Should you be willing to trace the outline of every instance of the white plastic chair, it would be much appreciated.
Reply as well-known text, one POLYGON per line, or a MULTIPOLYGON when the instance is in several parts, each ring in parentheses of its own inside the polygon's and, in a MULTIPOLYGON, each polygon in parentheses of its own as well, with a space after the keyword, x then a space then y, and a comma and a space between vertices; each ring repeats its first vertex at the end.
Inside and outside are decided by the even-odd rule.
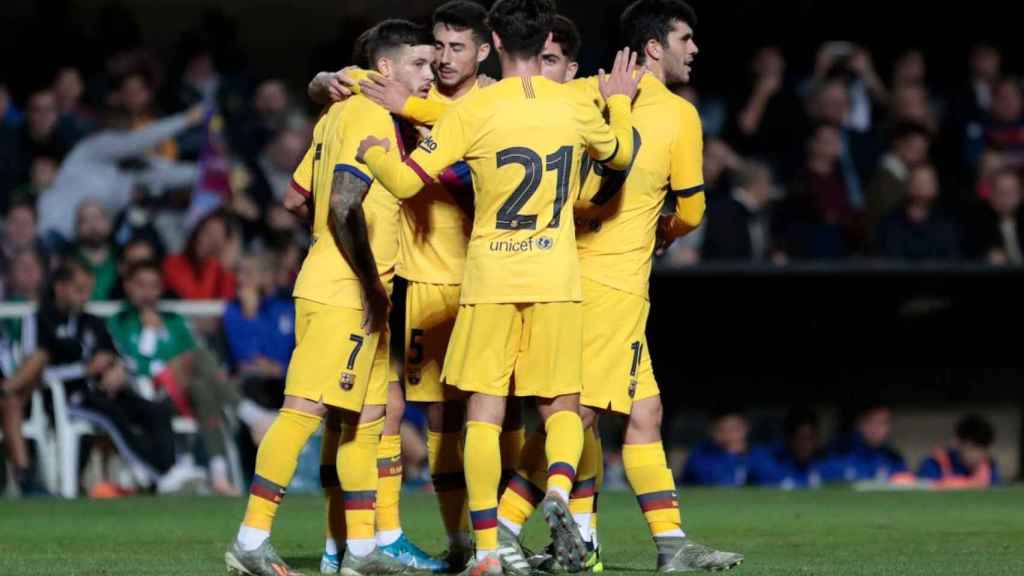
POLYGON ((79 485, 79 462, 81 441, 83 437, 95 434, 95 429, 90 422, 71 417, 69 413, 65 387, 62 380, 51 373, 45 375, 45 382, 53 396, 54 427, 56 434, 56 443, 59 462, 60 495, 68 499, 77 497, 79 485))
MULTIPOLYGON (((37 460, 42 482, 48 491, 55 493, 58 488, 59 465, 57 443, 54 431, 51 427, 45 409, 42 393, 36 389, 30 399, 29 415, 22 425, 22 434, 25 440, 33 442, 36 447, 37 460)), ((0 433, 0 442, 4 434, 0 433)))

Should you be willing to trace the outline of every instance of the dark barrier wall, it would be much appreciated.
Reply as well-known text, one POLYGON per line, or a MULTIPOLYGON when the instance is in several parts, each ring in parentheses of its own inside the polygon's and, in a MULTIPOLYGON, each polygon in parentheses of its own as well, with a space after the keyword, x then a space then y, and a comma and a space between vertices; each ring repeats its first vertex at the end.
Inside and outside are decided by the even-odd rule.
POLYGON ((827 402, 840 404, 874 398, 892 402, 1015 402, 1023 398, 1024 346, 1020 331, 1024 328, 1024 272, 983 267, 898 267, 866 264, 847 266, 792 266, 786 269, 711 267, 656 275, 652 288, 652 313, 648 331, 655 369, 669 408, 703 408, 727 398, 749 403, 827 402))

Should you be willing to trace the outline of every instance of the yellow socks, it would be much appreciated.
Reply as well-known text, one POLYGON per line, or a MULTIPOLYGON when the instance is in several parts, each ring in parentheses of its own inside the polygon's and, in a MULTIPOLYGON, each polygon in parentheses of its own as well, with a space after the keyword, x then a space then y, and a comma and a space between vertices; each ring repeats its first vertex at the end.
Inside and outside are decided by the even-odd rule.
POLYGON ((483 553, 496 551, 498 543, 497 530, 497 491, 499 486, 501 473, 500 440, 501 426, 482 422, 470 421, 467 425, 465 448, 465 475, 468 492, 470 516, 472 521, 478 555, 483 553))
POLYGON ((255 475, 252 483, 246 513, 237 539, 245 550, 255 549, 269 536, 275 514, 296 469, 298 456, 308 440, 317 430, 321 422, 319 417, 292 410, 282 409, 261 442, 256 459, 255 475))
POLYGON ((512 430, 503 430, 500 436, 500 443, 502 467, 502 474, 499 493, 503 492, 510 479, 515 472, 520 460, 521 455, 524 445, 526 436, 524 427, 512 430))
POLYGON ((583 451, 580 460, 576 479, 570 496, 569 507, 577 524, 580 528, 581 535, 586 542, 591 540, 592 519, 596 492, 596 478, 599 465, 599 461, 603 459, 599 446, 595 440, 595 434, 593 428, 589 428, 584 431, 583 451))
POLYGON ((546 436, 542 433, 534 431, 526 438, 517 470, 510 478, 506 489, 502 492, 499 507, 499 516, 501 523, 518 535, 526 522, 544 497, 547 478, 547 463, 545 451, 546 436))
POLYGON ((668 467, 663 445, 659 442, 650 444, 636 445, 627 444, 623 448, 623 461, 627 478, 635 494, 649 526, 651 533, 655 538, 664 537, 682 537, 681 520, 673 475, 668 467))
POLYGON ((547 492, 555 492, 567 502, 576 476, 576 470, 582 453, 584 441, 582 423, 578 413, 568 411, 556 412, 545 421, 546 439, 545 449, 548 465, 548 473, 547 492))
POLYGON ((361 424, 355 430, 348 426, 342 426, 341 446, 338 451, 337 463, 343 495, 347 530, 347 549, 357 556, 363 556, 373 551, 375 544, 375 510, 378 482, 377 451, 384 422, 383 417, 375 421, 361 424))
POLYGON ((443 523, 450 539, 460 539, 468 542, 469 522, 468 504, 463 457, 461 446, 463 432, 442 433, 427 431, 428 462, 434 489, 437 496, 443 523))
POLYGON ((377 500, 376 514, 377 544, 383 546, 387 546, 399 539, 402 534, 399 506, 403 472, 401 454, 401 435, 383 435, 380 441, 377 457, 378 477, 377 500))

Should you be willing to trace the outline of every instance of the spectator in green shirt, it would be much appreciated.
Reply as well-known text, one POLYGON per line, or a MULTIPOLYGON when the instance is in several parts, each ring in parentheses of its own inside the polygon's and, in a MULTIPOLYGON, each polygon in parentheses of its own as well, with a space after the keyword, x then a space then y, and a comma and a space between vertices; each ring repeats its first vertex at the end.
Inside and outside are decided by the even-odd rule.
POLYGON ((196 417, 210 462, 210 488, 218 494, 237 495, 239 490, 229 478, 225 451, 229 436, 224 419, 225 410, 236 411, 240 419, 253 427, 253 422, 271 419, 273 414, 249 401, 241 401, 236 384, 223 376, 213 355, 206 349, 198 346, 184 318, 178 314, 160 311, 157 306, 164 290, 160 265, 152 260, 131 265, 125 277, 127 302, 123 310, 109 320, 109 331, 119 351, 135 374, 152 379, 155 385, 169 396, 181 414, 196 417))

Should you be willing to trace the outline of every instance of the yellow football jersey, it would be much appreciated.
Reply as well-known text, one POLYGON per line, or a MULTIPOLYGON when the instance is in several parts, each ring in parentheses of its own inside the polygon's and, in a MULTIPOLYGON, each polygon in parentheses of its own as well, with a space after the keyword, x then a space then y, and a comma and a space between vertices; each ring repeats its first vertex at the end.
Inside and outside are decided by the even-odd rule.
MULTIPOLYGON (((650 73, 641 80, 632 110, 634 136, 638 149, 632 166, 627 172, 615 172, 602 165, 585 161, 581 197, 576 207, 577 234, 582 276, 620 290, 647 297, 658 219, 668 191, 678 196, 677 202, 703 192, 704 186, 702 170, 703 138, 700 118, 694 106, 673 93, 650 73)), ((573 88, 588 93, 591 100, 600 99, 596 79, 583 79, 572 83, 573 88)))
POLYGON ((313 243, 299 273, 293 293, 297 297, 332 306, 362 309, 361 287, 355 273, 336 245, 328 224, 329 202, 334 173, 344 171, 372 184, 363 202, 370 242, 381 279, 390 292, 399 252, 399 222, 400 202, 377 182, 372 181, 367 168, 355 159, 357 148, 365 137, 371 135, 386 139, 402 151, 404 144, 398 124, 387 111, 362 96, 356 96, 344 102, 335 104, 319 120, 314 130, 313 140, 302 161, 294 172, 292 186, 305 195, 312 196, 314 206, 313 243))
MULTIPOLYGON (((468 165, 460 161, 441 174, 438 182, 428 186, 419 194, 402 203, 401 250, 397 274, 414 282, 448 285, 462 284, 467 247, 472 227, 472 185, 468 165)), ((430 91, 429 100, 449 104, 455 102, 438 91, 435 86, 430 91)), ((479 90, 475 83, 465 97, 479 90)))
POLYGON ((367 153, 366 162, 388 190, 402 198, 410 197, 459 159, 466 159, 472 173, 475 203, 474 224, 468 250, 461 300, 463 304, 581 301, 579 266, 571 211, 580 171, 574 160, 581 148, 587 147, 591 155, 618 169, 626 168, 632 155, 629 99, 620 95, 609 100, 612 129, 604 120, 599 110, 579 92, 539 76, 528 78, 513 76, 463 99, 442 116, 431 133, 403 163, 377 146, 367 153))

